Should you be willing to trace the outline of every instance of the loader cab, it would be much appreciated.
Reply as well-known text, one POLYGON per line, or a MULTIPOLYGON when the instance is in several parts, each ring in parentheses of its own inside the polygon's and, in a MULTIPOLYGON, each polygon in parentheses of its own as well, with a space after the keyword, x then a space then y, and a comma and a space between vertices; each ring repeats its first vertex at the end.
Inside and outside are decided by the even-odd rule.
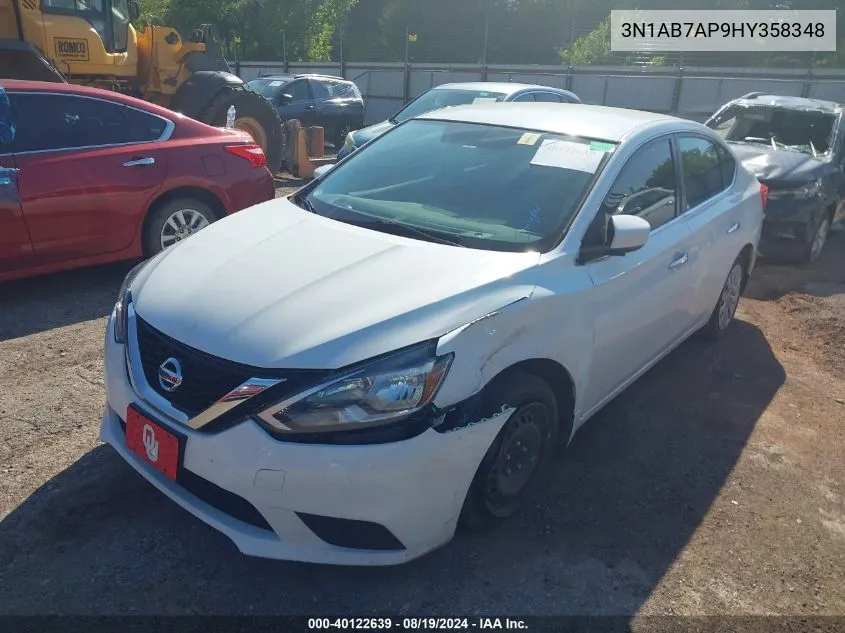
POLYGON ((40 0, 40 6, 30 2, 17 2, 25 41, 38 45, 62 73, 70 76, 99 75, 110 75, 131 77, 137 74, 138 53, 137 48, 137 36, 130 23, 133 17, 137 17, 138 7, 137 0, 40 0))
MULTIPOLYGON (((42 0, 41 9, 45 16, 51 15, 77 17, 84 19, 94 28, 102 40, 104 48, 107 53, 121 53, 126 52, 127 48, 130 18, 130 0, 42 0)), ((80 49, 63 51, 79 54, 80 49)), ((65 49, 73 49, 72 45, 66 45, 65 49)))

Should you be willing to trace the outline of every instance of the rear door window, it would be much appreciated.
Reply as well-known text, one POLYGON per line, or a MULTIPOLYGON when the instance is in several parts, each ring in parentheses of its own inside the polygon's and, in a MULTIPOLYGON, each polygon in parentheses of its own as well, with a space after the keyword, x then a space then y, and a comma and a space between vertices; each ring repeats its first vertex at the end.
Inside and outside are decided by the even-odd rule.
POLYGON ((554 93, 546 92, 538 92, 534 93, 534 97, 535 101, 540 102, 547 102, 560 103, 561 101, 560 96, 554 93))
POLYGON ((329 85, 323 82, 315 80, 308 80, 314 93, 314 98, 318 101, 326 101, 333 98, 329 85))
POLYGON ((100 99, 52 93, 14 93, 10 95, 17 119, 17 132, 13 147, 16 152, 40 151, 123 144, 135 142, 130 126, 121 106, 100 99))
POLYGON ((511 101, 515 102, 535 102, 534 93, 523 94, 518 96, 511 101))
POLYGON ((133 141, 138 142, 149 142, 161 139, 166 130, 169 122, 162 118, 142 111, 134 108, 127 107, 123 110, 128 120, 133 141))
POLYGON ((725 182, 725 176, 717 145, 711 141, 700 137, 681 136, 678 141, 678 145, 681 159, 686 202, 686 209, 691 209, 705 202, 718 194, 730 185, 730 181, 725 182))

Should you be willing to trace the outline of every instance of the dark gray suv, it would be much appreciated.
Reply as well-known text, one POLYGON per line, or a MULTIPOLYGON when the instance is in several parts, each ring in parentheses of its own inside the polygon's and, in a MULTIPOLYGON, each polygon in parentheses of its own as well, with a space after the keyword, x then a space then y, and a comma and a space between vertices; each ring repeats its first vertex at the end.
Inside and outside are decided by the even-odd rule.
POLYGON ((364 105, 362 95, 354 83, 339 77, 314 74, 281 74, 261 77, 246 83, 250 89, 260 93, 273 103, 283 121, 298 119, 304 127, 313 126, 323 127, 325 131, 325 140, 339 148, 343 143, 348 133, 363 126, 364 116, 364 105))

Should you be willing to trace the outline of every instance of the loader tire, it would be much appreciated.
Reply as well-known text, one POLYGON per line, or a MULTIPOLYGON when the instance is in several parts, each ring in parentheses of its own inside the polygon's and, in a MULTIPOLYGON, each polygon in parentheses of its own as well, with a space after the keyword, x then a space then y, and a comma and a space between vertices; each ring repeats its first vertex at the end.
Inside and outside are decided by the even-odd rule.
POLYGON ((245 88, 223 87, 201 111, 198 118, 204 123, 218 127, 225 127, 228 108, 234 104, 236 115, 234 127, 250 134, 265 153, 268 167, 274 175, 278 172, 284 156, 284 139, 281 119, 272 104, 264 96, 245 88))

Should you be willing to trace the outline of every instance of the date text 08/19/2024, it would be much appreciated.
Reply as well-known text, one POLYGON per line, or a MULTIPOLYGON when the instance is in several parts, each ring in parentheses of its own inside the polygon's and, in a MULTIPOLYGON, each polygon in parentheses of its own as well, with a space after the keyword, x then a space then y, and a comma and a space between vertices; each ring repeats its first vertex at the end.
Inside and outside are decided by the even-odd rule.
POLYGON ((527 624, 523 619, 486 617, 478 618, 442 618, 432 617, 414 618, 414 617, 398 619, 373 617, 369 618, 308 618, 307 630, 402 630, 406 631, 419 630, 522 630, 527 629, 527 624))

